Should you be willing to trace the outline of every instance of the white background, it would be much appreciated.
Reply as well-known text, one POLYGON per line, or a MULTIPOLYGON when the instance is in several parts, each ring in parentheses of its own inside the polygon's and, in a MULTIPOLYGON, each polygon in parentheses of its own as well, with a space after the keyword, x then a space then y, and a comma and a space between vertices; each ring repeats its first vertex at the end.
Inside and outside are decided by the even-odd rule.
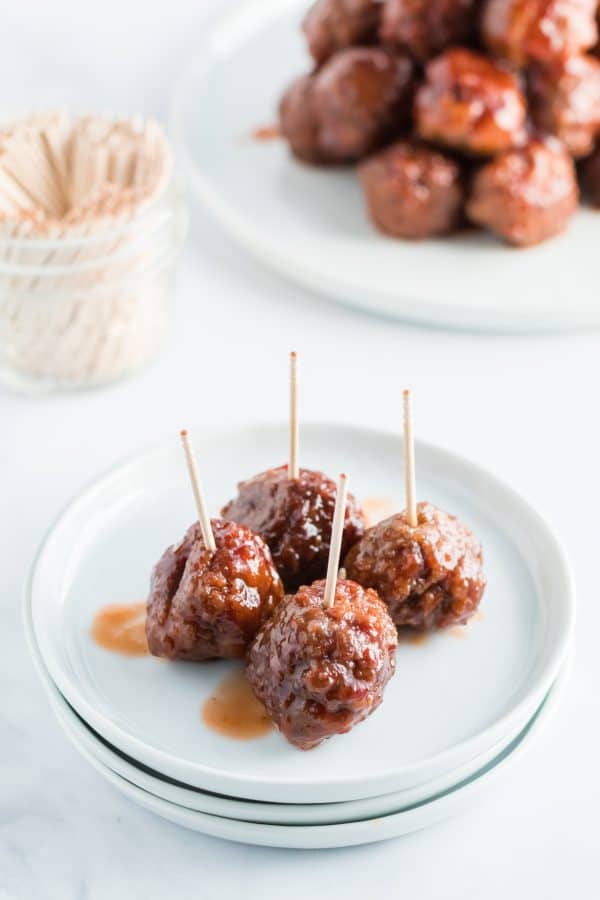
MULTIPOLYGON (((600 504, 598 380, 600 334, 536 337, 482 336, 422 329, 360 315, 308 294, 263 271, 234 247, 194 204, 193 224, 181 265, 170 340, 160 361, 137 378, 104 391, 36 398, 0 392, 0 487, 2 583, 0 614, 0 900, 55 900, 183 897, 232 898, 242 895, 291 898, 381 895, 421 898, 597 897, 597 864, 600 726, 598 716, 600 605, 598 590, 599 531, 596 504, 600 504), (579 589, 577 641, 573 672, 562 707, 528 756, 467 815, 423 833, 372 847, 315 853, 260 850, 204 838, 151 817, 116 794, 76 754, 53 721, 27 656, 18 615, 21 593, 34 550, 55 514, 80 487, 119 458, 186 425, 282 418, 285 413, 287 353, 292 346, 302 354, 302 413, 306 419, 345 421, 393 427, 399 425, 399 393, 406 384, 415 390, 418 435, 462 452, 483 463, 529 495, 562 534, 574 566, 579 589)), ((22 0, 3 5, 0 59, 2 113, 59 102, 90 109, 140 110, 165 116, 174 79, 192 50, 210 0, 83 3, 22 0)), ((242 447, 223 448, 239 460, 244 474, 242 447)))

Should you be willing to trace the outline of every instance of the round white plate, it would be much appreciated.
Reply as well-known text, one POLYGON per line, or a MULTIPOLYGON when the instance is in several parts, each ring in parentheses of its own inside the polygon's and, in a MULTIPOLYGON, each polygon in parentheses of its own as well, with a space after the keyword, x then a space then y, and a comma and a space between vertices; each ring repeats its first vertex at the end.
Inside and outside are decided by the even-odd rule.
MULTIPOLYGON (((44 664, 61 692, 87 723, 118 749, 161 774, 189 785, 232 797, 277 802, 304 803, 348 801, 406 789, 435 778, 479 755, 508 735, 515 736, 540 703, 555 678, 567 647, 573 619, 573 586, 563 550, 536 512, 508 487, 480 467, 431 445, 416 443, 420 495, 458 515, 471 526, 483 541, 489 585, 482 606, 482 617, 459 632, 435 634, 424 645, 400 645, 397 670, 380 709, 349 735, 333 739, 309 753, 300 753, 275 732, 260 740, 239 743, 209 731, 200 720, 200 707, 232 665, 226 661, 204 664, 169 663, 153 658, 132 659, 108 653, 92 642, 88 629, 96 611, 107 603, 138 601, 146 597, 151 568, 168 544, 179 540, 194 516, 193 503, 178 441, 137 458, 104 477, 69 506, 52 529, 35 564, 30 583, 33 625, 44 664)), ((388 496, 401 507, 401 441, 397 435, 343 426, 306 426, 302 430, 302 464, 336 474, 341 469, 349 472, 351 486, 359 497, 388 496)), ((286 427, 273 425, 205 431, 197 445, 210 506, 215 510, 233 494, 236 480, 282 462, 287 442, 286 427)))
POLYGON ((243 843, 283 848, 304 849, 319 849, 366 844, 401 836, 434 825, 463 811, 502 773, 529 747, 557 706, 568 673, 563 670, 531 721, 515 741, 486 767, 452 789, 425 802, 385 815, 337 824, 321 825, 282 825, 223 818, 187 809, 156 796, 117 774, 104 764, 80 742, 77 735, 65 729, 78 750, 97 771, 116 788, 135 802, 159 816, 186 828, 216 837, 243 843))
POLYGON ((259 142, 249 137, 257 127, 275 121, 278 98, 292 78, 311 67, 298 26, 310 0, 245 0, 198 31, 193 64, 179 82, 173 104, 172 129, 194 190, 230 234, 264 264, 296 282, 348 304, 396 317, 439 325, 484 330, 563 330, 600 325, 600 310, 595 281, 596 247, 600 234, 600 214, 583 209, 574 218, 567 233, 534 249, 518 250, 508 248, 488 234, 474 232, 426 242, 403 242, 381 236, 370 224, 364 210, 360 187, 352 169, 320 170, 293 161, 282 141, 259 142), (573 272, 577 272, 577 285, 573 290, 573 272))

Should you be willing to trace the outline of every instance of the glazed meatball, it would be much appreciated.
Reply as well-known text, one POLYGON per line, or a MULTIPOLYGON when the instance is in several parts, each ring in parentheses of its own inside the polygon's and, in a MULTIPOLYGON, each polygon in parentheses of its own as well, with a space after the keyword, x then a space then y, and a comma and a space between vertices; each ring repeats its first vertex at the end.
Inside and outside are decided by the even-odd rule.
POLYGON ((324 156, 319 147, 317 119, 314 112, 313 95, 314 80, 312 76, 306 75, 295 80, 284 93, 279 106, 279 125, 282 136, 286 139, 293 154, 299 159, 308 163, 317 164, 326 162, 324 156))
POLYGON ((531 109, 534 122, 541 130, 556 136, 562 141, 570 154, 576 158, 588 155, 593 149, 595 138, 600 130, 600 61, 590 56, 574 56, 565 61, 546 65, 538 64, 532 67, 530 75, 531 109))
POLYGON ((407 52, 419 62, 423 62, 436 55, 450 45, 463 43, 467 41, 476 28, 476 10, 479 0, 385 0, 380 31, 381 40, 385 44, 407 52))
POLYGON ((305 16, 302 27, 306 37, 310 53, 317 63, 321 64, 338 51, 354 45, 367 45, 375 43, 380 19, 381 5, 380 0, 317 0, 305 16))
POLYGON ((302 587, 296 594, 286 596, 271 618, 258 634, 249 651, 247 677, 256 695, 264 705, 278 728, 288 741, 303 750, 311 749, 333 735, 347 732, 370 715, 381 704, 384 688, 394 673, 397 634, 386 607, 374 591, 364 589, 351 581, 340 580, 337 585, 334 603, 327 609, 323 603, 325 581, 302 587))
POLYGON ((563 231, 578 202, 578 190, 573 162, 557 140, 549 138, 531 140, 524 148, 504 153, 480 169, 474 180, 471 196, 467 204, 467 213, 472 222, 488 227, 509 243, 520 246, 534 245, 563 231))
POLYGON ((267 545, 247 527, 213 518, 212 525, 217 550, 213 553, 206 549, 198 522, 191 527, 180 544, 167 549, 153 571, 150 594, 147 605, 146 632, 149 650, 153 655, 174 659, 199 661, 214 658, 243 658, 250 643, 266 619, 271 615, 285 593, 267 545))
POLYGON ((350 161, 360 159, 387 139, 399 133, 408 126, 412 96, 412 64, 407 57, 397 56, 380 48, 351 48, 340 52, 330 59, 316 75, 313 96, 318 127, 318 144, 324 156, 342 161, 350 161))
POLYGON ((463 190, 461 168, 456 161, 418 143, 405 141, 394 144, 361 163, 359 173, 370 217, 379 230, 394 237, 420 239, 452 231, 460 223, 463 203, 463 190))
POLYGON ((415 115, 418 134, 423 138, 476 155, 497 153, 520 142, 523 137, 526 114, 525 99, 514 76, 484 56, 461 48, 448 51, 428 64, 426 68, 426 81, 417 92, 415 104, 415 115))
POLYGON ((417 509, 417 527, 410 527, 406 513, 394 515, 368 530, 363 538, 348 554, 345 563, 348 576, 366 587, 375 589, 388 607, 395 625, 427 630, 466 623, 478 607, 486 585, 482 567, 482 553, 480 544, 471 531, 456 518, 428 503, 419 503, 417 509))
POLYGON ((600 209, 600 148, 597 148, 592 155, 582 162, 580 173, 582 188, 585 197, 592 206, 600 209))
POLYGON ((487 46, 496 55, 505 58, 520 67, 534 60, 545 62, 566 58, 592 47, 597 39, 597 28, 595 18, 598 0, 487 0, 482 16, 482 33, 487 46))
MULTIPOLYGON (((301 469, 297 480, 289 479, 287 466, 283 466, 262 473, 239 485, 239 494, 221 511, 224 517, 243 524, 262 536, 270 548, 275 564, 288 591, 292 591, 302 584, 309 584, 326 574, 337 487, 335 482, 320 472, 301 469)), ((362 512, 353 495, 348 495, 341 552, 345 552, 364 534, 364 520, 362 512)))

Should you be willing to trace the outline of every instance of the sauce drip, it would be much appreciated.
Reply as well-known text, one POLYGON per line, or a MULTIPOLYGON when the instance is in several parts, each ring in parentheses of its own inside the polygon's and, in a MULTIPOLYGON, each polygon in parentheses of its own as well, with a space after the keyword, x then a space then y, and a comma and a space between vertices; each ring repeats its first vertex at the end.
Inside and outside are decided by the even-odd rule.
POLYGON ((453 637, 461 640, 467 638, 468 634, 466 625, 457 625, 448 629, 448 633, 453 637))
POLYGON ((132 604, 115 604, 107 605, 97 613, 92 624, 91 631, 92 637, 97 644, 107 650, 127 656, 142 656, 148 654, 145 630, 146 608, 146 603, 134 603, 132 604))
POLYGON ((262 737, 271 731, 274 727, 264 707, 253 693, 242 670, 224 678, 204 704, 202 711, 202 719, 210 729, 224 736, 238 740, 248 740, 262 737))
POLYGON ((367 497, 362 502, 362 508, 365 515, 367 527, 372 527, 392 515, 394 511, 393 503, 390 497, 367 497))
POLYGON ((399 644, 404 644, 421 645, 427 642, 431 636, 431 632, 421 630, 417 630, 407 627, 398 629, 398 640, 399 644))
POLYGON ((268 141, 277 139, 281 137, 279 128, 275 125, 270 125, 268 126, 260 126, 254 129, 252 133, 252 138, 259 141, 268 141))

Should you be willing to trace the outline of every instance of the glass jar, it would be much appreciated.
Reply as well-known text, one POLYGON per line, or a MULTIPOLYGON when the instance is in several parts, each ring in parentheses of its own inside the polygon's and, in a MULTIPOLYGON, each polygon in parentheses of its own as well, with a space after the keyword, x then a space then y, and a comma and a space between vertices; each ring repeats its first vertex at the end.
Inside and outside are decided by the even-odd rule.
POLYGON ((65 233, 42 238, 19 233, 0 235, 0 379, 9 386, 33 392, 92 387, 112 382, 137 370, 155 356, 165 335, 176 260, 185 234, 186 216, 180 192, 173 183, 151 204, 128 221, 102 221, 82 234, 65 228, 65 233))

